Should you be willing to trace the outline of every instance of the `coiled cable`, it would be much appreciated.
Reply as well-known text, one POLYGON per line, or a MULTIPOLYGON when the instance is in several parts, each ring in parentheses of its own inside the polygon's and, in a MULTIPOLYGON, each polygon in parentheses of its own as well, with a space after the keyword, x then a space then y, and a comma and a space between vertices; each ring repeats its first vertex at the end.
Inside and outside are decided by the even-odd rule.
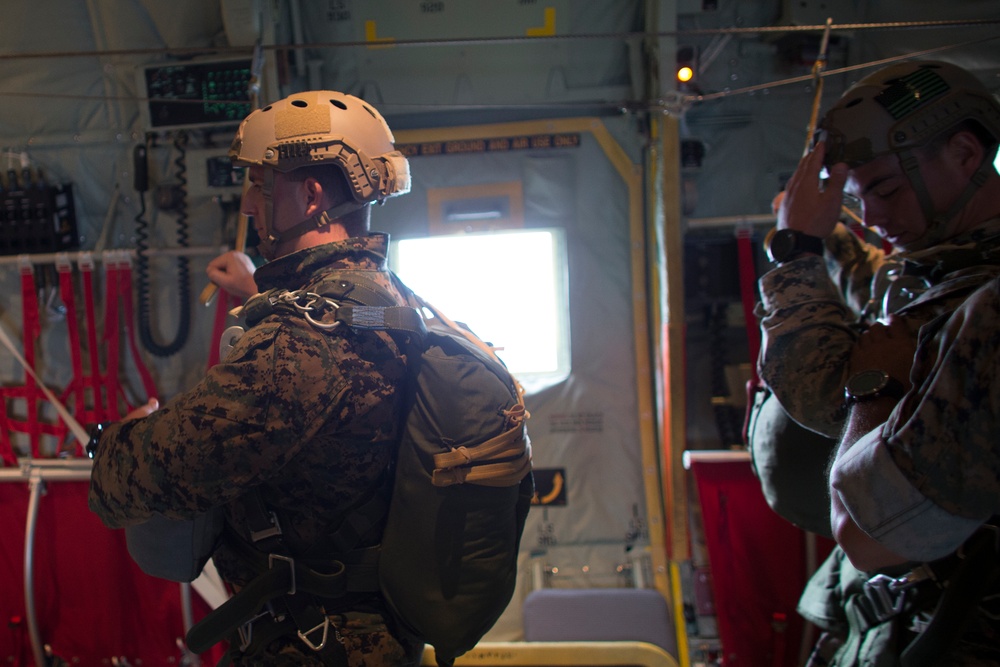
MULTIPOLYGON (((179 317, 177 330, 174 340, 167 344, 161 344, 154 339, 151 328, 151 299, 148 250, 148 223, 145 219, 145 191, 149 188, 145 178, 145 162, 148 152, 149 136, 146 143, 136 147, 136 189, 139 193, 140 213, 136 217, 136 235, 139 326, 140 341, 147 350, 158 357, 169 357, 181 350, 186 344, 190 332, 191 282, 189 259, 183 256, 177 258, 179 317), (143 182, 140 183, 140 157, 142 162, 143 182)), ((177 230, 178 246, 189 247, 186 181, 186 150, 187 134, 182 132, 175 137, 174 145, 179 154, 174 163, 177 168, 176 175, 180 183, 181 196, 178 203, 177 230)))

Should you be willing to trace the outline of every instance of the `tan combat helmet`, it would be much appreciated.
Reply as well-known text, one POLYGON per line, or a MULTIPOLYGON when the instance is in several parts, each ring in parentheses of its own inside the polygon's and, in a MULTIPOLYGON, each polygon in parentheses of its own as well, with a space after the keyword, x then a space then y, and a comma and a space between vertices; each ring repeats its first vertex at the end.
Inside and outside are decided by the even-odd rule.
POLYGON ((942 228, 969 200, 992 168, 993 150, 1000 141, 1000 105, 987 88, 971 73, 953 64, 936 61, 911 61, 891 65, 866 77, 849 89, 825 115, 817 130, 817 138, 826 140, 826 166, 843 162, 854 168, 884 155, 896 154, 918 197, 934 236, 944 233, 942 228), (976 126, 987 147, 986 156, 967 188, 948 212, 934 211, 912 150, 925 145, 937 137, 967 122, 976 126))
POLYGON ((279 241, 293 238, 358 208, 409 192, 411 183, 408 161, 394 146, 394 138, 385 120, 373 107, 357 97, 334 91, 309 91, 295 94, 253 112, 241 123, 228 154, 235 165, 246 166, 257 165, 266 167, 263 191, 266 204, 263 225, 267 235, 261 244, 261 252, 267 258, 279 241), (344 173, 353 196, 353 201, 344 202, 281 233, 280 238, 274 229, 272 195, 274 170, 288 172, 301 167, 323 164, 335 165, 344 173))

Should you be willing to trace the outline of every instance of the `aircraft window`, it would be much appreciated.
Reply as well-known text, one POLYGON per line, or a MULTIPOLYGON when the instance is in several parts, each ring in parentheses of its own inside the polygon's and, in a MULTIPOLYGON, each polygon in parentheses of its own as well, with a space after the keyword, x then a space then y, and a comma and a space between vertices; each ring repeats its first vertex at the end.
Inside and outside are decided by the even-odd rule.
POLYGON ((440 236, 398 240, 390 253, 391 266, 406 284, 453 320, 463 322, 483 340, 501 348, 497 354, 529 392, 565 379, 569 373, 569 330, 566 255, 562 230, 506 230, 493 232, 440 236))

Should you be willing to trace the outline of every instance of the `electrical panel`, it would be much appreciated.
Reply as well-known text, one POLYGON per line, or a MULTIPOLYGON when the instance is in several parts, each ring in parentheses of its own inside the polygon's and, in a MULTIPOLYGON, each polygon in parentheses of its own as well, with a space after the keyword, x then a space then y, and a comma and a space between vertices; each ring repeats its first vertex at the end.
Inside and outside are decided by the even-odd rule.
POLYGON ((228 145, 224 148, 210 148, 188 149, 186 153, 186 186, 191 197, 207 196, 234 195, 239 196, 242 192, 245 168, 233 165, 227 153, 228 145))
POLYGON ((53 185, 26 168, 20 175, 12 169, 0 179, 0 255, 55 252, 79 248, 79 242, 71 184, 53 185))
POLYGON ((147 65, 138 71, 138 87, 146 103, 141 106, 145 128, 152 131, 162 131, 192 128, 206 128, 237 125, 251 110, 250 84, 253 76, 252 59, 248 58, 205 61, 182 61, 147 65))

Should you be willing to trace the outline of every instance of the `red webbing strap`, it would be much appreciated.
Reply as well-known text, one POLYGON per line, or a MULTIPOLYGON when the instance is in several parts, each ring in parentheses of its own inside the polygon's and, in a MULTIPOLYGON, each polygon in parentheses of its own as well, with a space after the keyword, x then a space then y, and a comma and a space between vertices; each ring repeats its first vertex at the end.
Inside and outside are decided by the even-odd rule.
MULTIPOLYGON (((5 398, 24 399, 26 403, 26 420, 19 420, 9 416, 5 417, 4 442, 10 447, 7 431, 21 432, 29 434, 31 457, 41 457, 40 444, 41 435, 50 435, 62 440, 68 434, 68 428, 60 422, 53 424, 42 423, 39 417, 39 401, 47 400, 44 393, 30 373, 26 372, 24 385, 3 388, 0 393, 5 398)), ((33 267, 28 261, 21 263, 21 283, 24 360, 27 365, 35 370, 35 344, 41 333, 38 298, 33 267)))
POLYGON ((134 362, 144 387, 146 400, 158 396, 152 376, 145 364, 136 343, 134 326, 135 320, 133 309, 132 280, 131 262, 126 262, 121 265, 121 276, 119 297, 124 304, 125 319, 124 324, 127 338, 134 362))
MULTIPOLYGON (((22 307, 24 357, 30 367, 37 370, 35 363, 35 342, 41 334, 37 290, 34 277, 34 267, 29 264, 23 264, 21 268, 22 307)), ((40 457, 40 426, 38 416, 38 399, 43 396, 31 374, 25 372, 25 382, 23 396, 26 400, 26 422, 22 430, 30 435, 31 457, 40 457)))
MULTIPOLYGON (((41 435, 51 436, 62 442, 69 432, 68 426, 58 420, 54 423, 46 423, 41 421, 39 413, 39 401, 49 401, 46 395, 31 373, 25 371, 25 384, 18 386, 9 386, 0 388, 0 395, 3 399, 3 426, 0 441, 3 447, 2 457, 6 463, 9 456, 16 456, 8 432, 19 432, 28 434, 30 443, 30 455, 35 458, 41 458, 41 435), (26 419, 20 420, 6 413, 7 399, 25 399, 26 419)), ((21 263, 22 324, 23 328, 24 363, 33 370, 35 369, 35 344, 41 334, 38 294, 34 277, 34 268, 27 260, 21 263)), ((57 455, 61 452, 57 451, 53 455, 57 455)))
POLYGON ((231 295, 224 290, 219 290, 214 318, 212 334, 210 338, 210 347, 207 365, 210 368, 220 362, 220 342, 226 327, 227 317, 230 309, 239 305, 239 299, 231 295))
MULTIPOLYGON (((83 385, 90 388, 93 396, 93 423, 106 421, 101 392, 102 388, 102 379, 100 365, 100 349, 97 342, 97 322, 93 286, 93 278, 94 264, 92 256, 84 254, 80 256, 79 265, 82 277, 87 345, 89 359, 90 375, 82 379, 83 385)), ((92 423, 89 419, 83 423, 92 423)))
POLYGON ((105 260, 105 304, 103 336, 106 364, 106 374, 101 378, 107 400, 102 421, 117 421, 124 415, 119 408, 119 397, 124 395, 119 378, 120 337, 119 328, 119 300, 121 273, 118 262, 114 260, 105 260))
POLYGON ((73 395, 73 401, 74 405, 72 413, 81 423, 93 423, 97 420, 91 415, 87 415, 84 391, 84 377, 82 359, 82 351, 72 274, 72 266, 67 259, 59 258, 56 264, 59 279, 60 293, 66 311, 65 318, 68 333, 72 373, 72 379, 60 397, 61 401, 69 407, 68 396, 73 395))
MULTIPOLYGON (((7 416, 7 398, 11 398, 15 395, 13 389, 9 387, 0 387, 0 459, 5 467, 18 466, 17 457, 13 449, 10 433, 13 429, 13 425, 7 416)), ((21 268, 22 318, 25 334, 28 332, 27 318, 23 316, 26 306, 25 293, 34 294, 33 268, 28 263, 26 276, 24 265, 21 268)), ((23 336, 27 347, 28 334, 23 336)))
MULTIPOLYGON (((10 435, 12 431, 26 432, 27 428, 21 427, 23 423, 7 415, 8 398, 27 398, 28 411, 32 410, 30 396, 34 386, 33 378, 26 371, 25 376, 25 385, 0 387, 0 451, 0 458, 6 466, 17 466, 17 458, 10 435)), ((34 342, 40 328, 37 316, 37 297, 32 264, 23 261, 20 266, 22 307, 22 333, 25 361, 33 366, 34 362, 34 342), (33 308, 36 318, 29 317, 33 308)), ((38 447, 37 437, 32 441, 32 453, 37 457, 38 447)))
POLYGON ((752 242, 752 229, 748 226, 741 226, 736 229, 740 289, 745 321, 746 334, 748 343, 751 372, 751 379, 746 383, 747 403, 742 433, 744 444, 748 444, 750 415, 756 393, 761 387, 760 379, 757 370, 757 365, 761 344, 760 328, 754 312, 756 304, 756 283, 757 279, 752 242))
MULTIPOLYGON (((18 465, 16 454, 14 452, 9 432, 10 428, 6 414, 5 406, 4 409, 0 409, 0 461, 3 467, 13 467, 18 465)), ((0 398, 3 398, 3 404, 6 405, 6 395, 0 391, 0 398)))

